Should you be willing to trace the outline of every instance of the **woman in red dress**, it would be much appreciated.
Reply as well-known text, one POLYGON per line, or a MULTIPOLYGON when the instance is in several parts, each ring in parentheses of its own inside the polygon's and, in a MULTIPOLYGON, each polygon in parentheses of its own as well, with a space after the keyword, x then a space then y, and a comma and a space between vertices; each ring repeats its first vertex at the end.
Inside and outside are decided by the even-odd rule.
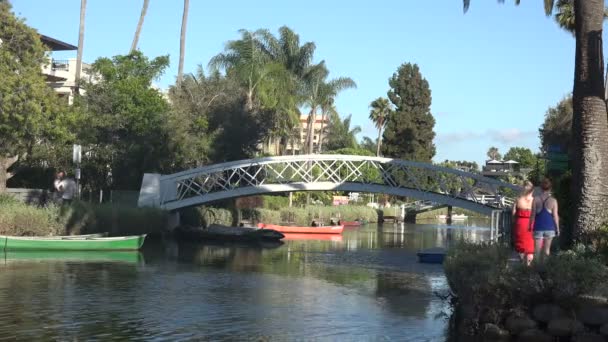
POLYGON ((530 228, 530 222, 532 215, 532 207, 534 186, 530 181, 526 181, 524 185, 524 189, 521 195, 517 199, 513 207, 513 238, 515 250, 519 253, 520 259, 528 265, 530 265, 533 259, 534 251, 534 243, 533 234, 530 228))

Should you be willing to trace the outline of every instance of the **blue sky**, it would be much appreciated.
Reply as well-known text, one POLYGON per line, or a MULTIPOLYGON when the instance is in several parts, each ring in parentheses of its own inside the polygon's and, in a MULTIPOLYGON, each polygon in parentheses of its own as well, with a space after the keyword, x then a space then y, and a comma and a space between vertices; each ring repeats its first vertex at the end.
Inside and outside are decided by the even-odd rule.
MULTIPOLYGON (((523 146, 538 150, 538 127, 542 122, 546 109, 571 91, 574 66, 574 39, 570 34, 559 29, 552 18, 544 17, 542 1, 524 1, 520 6, 480 0, 474 1, 468 13, 463 15, 461 0, 432 0, 326 1, 315 0, 301 1, 265 0, 203 1, 191 0, 184 72, 193 72, 198 64, 206 65, 211 57, 223 50, 225 41, 238 38, 238 29, 268 28, 275 32, 281 25, 287 25, 299 33, 302 41, 313 41, 317 44, 316 58, 325 60, 331 72, 331 77, 348 76, 357 81, 358 89, 343 92, 336 101, 341 115, 353 114, 354 122, 363 128, 363 134, 375 138, 377 132, 368 119, 369 103, 378 96, 386 96, 389 78, 403 62, 416 62, 430 85, 433 99, 432 112, 436 119, 436 161, 450 159, 483 161, 488 147, 497 146, 503 154, 511 146, 523 146)), ((143 1, 88 0, 84 53, 84 62, 93 62, 97 57, 124 54, 129 50, 143 1)), ((140 40, 140 48, 147 56, 170 55, 171 67, 157 83, 163 88, 175 81, 179 52, 179 39, 183 1, 151 0, 140 40)), ((77 45, 80 0, 12 0, 14 11, 42 33, 77 45)), ((55 54, 55 58, 75 57, 75 52, 55 54)))

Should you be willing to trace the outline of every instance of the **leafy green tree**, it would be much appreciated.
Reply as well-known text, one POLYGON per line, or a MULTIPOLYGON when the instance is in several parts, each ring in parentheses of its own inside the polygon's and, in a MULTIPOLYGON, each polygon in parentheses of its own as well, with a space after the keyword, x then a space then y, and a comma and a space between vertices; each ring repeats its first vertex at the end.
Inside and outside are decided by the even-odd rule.
POLYGON ((360 148, 368 151, 372 153, 372 154, 376 153, 377 147, 377 143, 373 141, 370 137, 364 136, 359 144, 360 148))
POLYGON ((44 47, 37 32, 25 24, 23 20, 16 17, 7 1, 0 1, 0 70, 2 77, 0 88, 0 192, 5 192, 6 182, 13 174, 8 171, 15 162, 32 157, 32 151, 37 148, 54 145, 60 145, 71 139, 72 135, 66 124, 67 117, 64 108, 51 88, 46 85, 44 77, 41 73, 41 67, 49 62, 44 47))
POLYGON ((519 163, 520 168, 532 168, 536 166, 537 160, 536 156, 530 149, 522 147, 511 147, 508 151, 504 156, 504 160, 513 160, 519 163))
POLYGON ((435 121, 430 111, 431 101, 431 92, 427 80, 423 78, 416 64, 406 63, 400 66, 388 82, 391 88, 388 93, 388 97, 396 109, 390 116, 383 135, 383 155, 388 157, 425 162, 430 162, 435 154, 435 146, 433 142, 435 135, 433 130, 435 121))
POLYGON ((501 155, 499 152, 498 148, 497 148, 493 146, 491 147, 490 147, 486 155, 492 160, 500 160, 502 156, 501 155))
POLYGON ((572 133, 571 135, 573 114, 572 99, 570 95, 561 100, 555 107, 550 107, 545 114, 545 119, 539 130, 539 134, 543 151, 548 151, 550 146, 560 146, 565 153, 571 150, 572 133))
POLYGON ((336 154, 347 155, 368 156, 374 156, 374 152, 371 151, 367 149, 364 149, 360 147, 356 147, 354 148, 350 147, 348 148, 343 148, 335 150, 331 150, 324 153, 325 154, 336 154))
POLYGON ((328 150, 337 150, 347 148, 357 148, 358 144, 356 139, 356 135, 361 132, 361 128, 358 126, 351 127, 351 119, 352 115, 347 115, 343 120, 336 116, 331 118, 329 130, 332 133, 328 136, 327 147, 328 150))
MULTIPOLYGON (((587 233, 597 231, 608 219, 608 184, 602 181, 608 172, 608 122, 605 85, 604 80, 604 64, 602 52, 602 34, 605 15, 605 5, 603 0, 573 0, 574 23, 576 44, 573 96, 573 105, 572 146, 573 165, 572 180, 572 192, 575 211, 573 220, 574 228, 574 237, 584 239, 587 233)), ((551 15, 555 0, 545 0, 545 14, 551 15)), ((471 0, 463 0, 464 9, 467 10, 471 0)))
POLYGON ((82 84, 86 92, 82 99, 82 104, 87 112, 87 122, 80 134, 83 144, 89 147, 87 163, 83 162, 83 172, 88 172, 83 179, 89 182, 92 188, 99 188, 109 183, 119 189, 138 189, 144 172, 162 172, 170 160, 168 137, 166 126, 169 109, 169 105, 160 92, 152 87, 152 81, 160 77, 170 62, 168 56, 163 56, 150 60, 137 51, 129 55, 121 55, 111 58, 99 58, 92 66, 92 72, 97 75, 97 82, 82 84), (111 179, 107 179, 108 173, 112 175, 111 179))
POLYGON ((180 86, 170 87, 169 94, 171 105, 171 114, 167 120, 172 164, 174 168, 180 170, 217 162, 236 160, 254 156, 257 151, 257 146, 268 129, 267 118, 271 115, 263 111, 256 115, 251 115, 244 110, 245 93, 239 81, 233 74, 223 75, 216 71, 207 76, 200 65, 195 74, 186 75, 180 86))
POLYGON ((380 156, 380 152, 382 141, 382 130, 386 124, 388 118, 390 117, 392 110, 389 100, 385 98, 380 97, 373 101, 370 105, 371 109, 369 117, 374 124, 378 130, 377 147, 376 152, 376 156, 380 156))

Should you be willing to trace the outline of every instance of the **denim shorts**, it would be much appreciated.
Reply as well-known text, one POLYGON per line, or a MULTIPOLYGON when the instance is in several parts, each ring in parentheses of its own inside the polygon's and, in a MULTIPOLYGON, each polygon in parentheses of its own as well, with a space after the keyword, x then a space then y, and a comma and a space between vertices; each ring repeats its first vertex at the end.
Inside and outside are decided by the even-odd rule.
POLYGON ((556 232, 553 230, 549 230, 551 231, 534 231, 533 234, 534 239, 553 238, 556 236, 556 232))

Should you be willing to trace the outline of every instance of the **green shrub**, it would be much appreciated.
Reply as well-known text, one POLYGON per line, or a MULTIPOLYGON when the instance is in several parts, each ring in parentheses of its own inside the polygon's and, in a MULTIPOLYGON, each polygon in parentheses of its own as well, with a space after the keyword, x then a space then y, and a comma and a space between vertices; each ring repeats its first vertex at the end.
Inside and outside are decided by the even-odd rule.
POLYGON ((291 223, 305 226, 310 225, 312 220, 320 220, 329 223, 330 219, 346 221, 353 221, 357 219, 367 220, 369 222, 377 222, 378 215, 375 209, 364 206, 310 206, 305 208, 285 207, 279 210, 259 209, 254 210, 258 212, 254 215, 254 219, 259 222, 279 224, 277 223, 291 223))
POLYGON ((591 294, 608 280, 607 268, 593 255, 586 252, 568 251, 553 255, 544 263, 534 263, 532 267, 525 267, 521 263, 509 264, 508 259, 511 252, 508 248, 502 245, 479 244, 460 242, 449 250, 444 263, 445 273, 451 290, 457 299, 459 304, 474 308, 476 315, 467 323, 469 329, 474 332, 479 328, 482 321, 501 325, 510 312, 530 311, 535 304, 544 303, 558 303, 566 309, 573 308, 583 295, 591 294))
POLYGON ((59 217, 59 208, 52 206, 42 208, 28 205, 17 201, 8 199, 5 196, 0 203, 0 235, 25 236, 61 235, 65 230, 65 221, 59 217))
POLYGON ((131 208, 116 206, 109 204, 95 205, 76 201, 70 206, 59 207, 52 205, 44 207, 37 207, 18 202, 2 201, 0 205, 0 234, 19 236, 37 236, 83 234, 105 232, 115 235, 131 235, 147 233, 160 233, 167 227, 167 214, 163 210, 152 208, 131 208))
POLYGON ((289 203, 289 198, 284 196, 273 196, 265 195, 267 196, 262 196, 263 202, 263 209, 279 210, 283 208, 288 207, 289 203))

